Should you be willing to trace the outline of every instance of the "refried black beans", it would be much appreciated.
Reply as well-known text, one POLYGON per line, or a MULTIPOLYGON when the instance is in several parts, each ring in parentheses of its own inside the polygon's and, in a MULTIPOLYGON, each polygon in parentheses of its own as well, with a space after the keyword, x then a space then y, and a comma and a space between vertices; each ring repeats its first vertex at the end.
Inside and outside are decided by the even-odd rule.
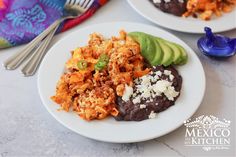
POLYGON ((182 16, 182 14, 186 12, 187 9, 186 8, 187 1, 185 0, 150 0, 154 5, 154 6, 158 8, 164 12, 172 14, 178 16, 182 16))
POLYGON ((179 97, 182 84, 182 77, 178 73, 176 69, 172 66, 166 67, 161 66, 157 66, 152 68, 152 72, 143 79, 142 80, 143 76, 138 80, 136 79, 133 89, 133 93, 128 101, 124 101, 121 96, 117 98, 117 107, 119 111, 119 115, 117 117, 113 117, 117 120, 132 121, 139 121, 152 118, 155 118, 156 113, 163 111, 175 104, 176 99, 179 97), (140 83, 150 84, 146 87, 152 90, 146 91, 140 83), (161 91, 157 91, 157 85, 158 85, 161 91), (148 78, 152 78, 149 83, 148 78), (149 93, 146 96, 145 93, 149 93), (145 92, 139 92, 144 91, 145 92))

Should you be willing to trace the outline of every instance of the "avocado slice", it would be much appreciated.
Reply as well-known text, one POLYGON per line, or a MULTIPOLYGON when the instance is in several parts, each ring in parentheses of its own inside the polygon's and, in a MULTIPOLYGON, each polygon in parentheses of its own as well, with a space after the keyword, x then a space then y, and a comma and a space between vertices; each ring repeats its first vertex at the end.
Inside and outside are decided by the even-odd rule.
MULTIPOLYGON (((174 50, 174 54, 175 56, 173 62, 175 64, 181 64, 179 65, 185 64, 187 63, 188 57, 185 49, 180 45, 176 43, 168 41, 163 39, 168 46, 169 46, 174 50)), ((158 38, 161 39, 163 38, 158 38)))
POLYGON ((176 44, 169 41, 165 41, 167 40, 163 41, 173 50, 174 54, 173 63, 176 64, 178 64, 176 63, 180 61, 178 60, 182 60, 181 57, 182 57, 182 53, 180 49, 176 44))
POLYGON ((156 57, 152 58, 151 63, 152 66, 160 65, 162 64, 162 60, 163 56, 164 56, 163 51, 159 43, 156 39, 156 37, 149 34, 145 34, 145 37, 146 35, 149 39, 150 37, 150 40, 153 40, 155 44, 155 50, 156 48, 155 52, 155 56, 156 57))
POLYGON ((128 34, 129 36, 139 43, 141 48, 141 52, 142 56, 147 59, 152 66, 159 65, 161 64, 161 62, 163 54, 160 46, 158 42, 156 42, 155 38, 145 33, 139 32, 132 32, 128 34))
POLYGON ((173 61, 174 57, 174 53, 170 47, 165 43, 163 39, 159 38, 156 38, 156 41, 158 41, 163 52, 164 56, 163 56, 161 64, 164 64, 162 65, 166 66, 170 65, 173 61))
POLYGON ((141 53, 144 58, 147 59, 152 66, 161 65, 167 66, 171 64, 185 64, 187 61, 188 57, 186 52, 184 48, 178 44, 168 41, 158 37, 152 36, 152 35, 141 32, 132 32, 128 33, 128 37, 129 36, 139 43, 141 48, 141 53))
POLYGON ((140 42, 141 48, 141 52, 142 56, 144 56, 150 63, 151 65, 155 64, 153 62, 153 60, 155 57, 156 52, 154 51, 156 51, 156 47, 155 42, 146 36, 142 37, 140 37, 139 44, 140 42))
POLYGON ((155 38, 156 37, 150 36, 150 38, 154 41, 156 50, 155 51, 155 56, 152 61, 152 65, 154 66, 159 65, 161 65, 163 56, 164 56, 163 49, 162 51, 161 47, 159 43, 155 38))
POLYGON ((179 64, 182 65, 187 63, 188 57, 185 49, 180 45, 179 44, 173 43, 175 45, 180 49, 181 53, 181 57, 180 58, 175 64, 179 64))

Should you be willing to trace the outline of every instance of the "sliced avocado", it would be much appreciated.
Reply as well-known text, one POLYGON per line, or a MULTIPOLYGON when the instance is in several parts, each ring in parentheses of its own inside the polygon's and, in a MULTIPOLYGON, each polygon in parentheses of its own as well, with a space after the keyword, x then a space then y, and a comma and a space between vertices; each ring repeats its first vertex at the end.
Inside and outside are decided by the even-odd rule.
POLYGON ((144 58, 148 60, 150 64, 154 66, 158 65, 162 65, 167 66, 171 64, 185 64, 187 61, 188 57, 186 52, 184 48, 178 44, 168 41, 158 37, 152 36, 152 35, 141 32, 132 32, 128 33, 128 37, 129 36, 139 43, 141 48, 141 53, 144 58))
POLYGON ((139 41, 140 41, 141 48, 141 52, 142 56, 144 56, 150 63, 151 65, 155 64, 153 63, 156 53, 156 46, 154 40, 150 40, 152 39, 146 36, 142 36, 144 37, 141 37, 139 41))
POLYGON ((166 40, 163 41, 173 50, 174 54, 173 63, 176 64, 177 64, 177 63, 180 59, 181 61, 182 53, 178 46, 176 46, 176 44, 166 40))
POLYGON ((163 52, 161 47, 159 43, 156 39, 156 37, 149 34, 145 34, 146 37, 147 35, 147 37, 151 39, 149 40, 153 40, 155 44, 155 50, 156 48, 155 52, 155 56, 156 57, 152 58, 151 63, 152 66, 160 65, 162 64, 163 52))
POLYGON ((180 45, 176 43, 165 40, 166 44, 170 45, 169 46, 173 45, 171 48, 173 49, 174 47, 178 48, 174 50, 177 52, 174 52, 175 55, 173 63, 175 64, 179 64, 181 65, 186 63, 188 59, 188 57, 185 49, 180 45), (180 56, 179 54, 180 51, 180 56))
POLYGON ((161 64, 164 64, 162 65, 166 66, 170 65, 173 61, 174 57, 174 53, 170 47, 162 40, 164 39, 156 38, 156 41, 158 41, 160 45, 164 55, 163 56, 161 64))
POLYGON ((174 43, 173 44, 175 45, 180 49, 181 53, 181 58, 174 64, 181 64, 179 65, 186 64, 187 63, 188 57, 186 51, 181 45, 174 43))
POLYGON ((153 41, 154 39, 155 47, 156 47, 155 56, 152 61, 152 65, 154 66, 159 65, 161 65, 163 56, 164 56, 164 54, 159 43, 155 38, 156 37, 150 36, 153 41))
POLYGON ((161 64, 162 54, 161 48, 159 44, 149 35, 141 32, 132 32, 128 34, 128 35, 139 43, 141 48, 141 52, 142 56, 147 59, 152 66, 156 65, 160 65, 161 64))

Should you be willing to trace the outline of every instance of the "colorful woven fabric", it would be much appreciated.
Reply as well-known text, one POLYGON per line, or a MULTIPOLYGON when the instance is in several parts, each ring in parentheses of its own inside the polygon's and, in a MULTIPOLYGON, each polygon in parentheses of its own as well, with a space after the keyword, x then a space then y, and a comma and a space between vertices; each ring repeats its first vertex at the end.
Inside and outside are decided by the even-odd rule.
MULTIPOLYGON (((63 16, 63 8, 66 0, 0 0, 0 48, 4 48, 18 45, 26 43, 30 41, 47 28, 51 24, 56 20, 62 16, 63 16)), ((108 1, 106 0, 95 0, 89 10, 82 15, 75 19, 66 21, 62 26, 59 31, 65 31, 77 25, 85 20, 91 16, 103 5, 108 1)))

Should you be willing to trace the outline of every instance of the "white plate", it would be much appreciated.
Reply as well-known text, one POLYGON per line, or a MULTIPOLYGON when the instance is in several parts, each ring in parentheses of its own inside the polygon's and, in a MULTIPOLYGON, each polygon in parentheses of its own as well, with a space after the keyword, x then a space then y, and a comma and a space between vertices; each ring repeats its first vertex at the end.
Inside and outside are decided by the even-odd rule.
POLYGON ((215 17, 211 20, 209 21, 205 21, 198 19, 190 17, 186 18, 178 17, 161 11, 157 8, 148 0, 128 0, 129 4, 141 15, 147 19, 163 27, 178 31, 192 33, 203 33, 204 31, 204 27, 207 26, 211 28, 213 32, 220 32, 229 30, 234 29, 236 28, 236 9, 229 13, 225 13, 220 17, 215 17))
POLYGON ((193 50, 182 41, 173 35, 167 32, 152 26, 136 23, 118 22, 116 23, 107 23, 94 25, 86 27, 72 33, 61 40, 51 48, 45 57, 40 67, 38 75, 38 89, 43 103, 49 112, 62 124, 68 128, 84 136, 101 141, 121 143, 137 142, 152 139, 161 136, 170 132, 181 126, 185 120, 191 117, 200 105, 205 91, 205 77, 202 65, 193 50), (140 31, 152 34, 180 44, 187 50, 190 59, 186 65, 178 67, 179 72, 183 78, 183 83, 181 95, 176 102, 176 104, 160 114, 154 119, 145 120, 140 122, 131 122, 117 121, 110 117, 104 120, 87 122, 83 120, 74 113, 70 112, 58 111, 59 106, 50 99, 51 96, 55 94, 55 90, 56 84, 63 72, 65 63, 70 57, 70 51, 77 47, 86 45, 90 33, 97 32, 102 34, 106 37, 116 36, 121 28, 128 32, 135 31, 140 31))

